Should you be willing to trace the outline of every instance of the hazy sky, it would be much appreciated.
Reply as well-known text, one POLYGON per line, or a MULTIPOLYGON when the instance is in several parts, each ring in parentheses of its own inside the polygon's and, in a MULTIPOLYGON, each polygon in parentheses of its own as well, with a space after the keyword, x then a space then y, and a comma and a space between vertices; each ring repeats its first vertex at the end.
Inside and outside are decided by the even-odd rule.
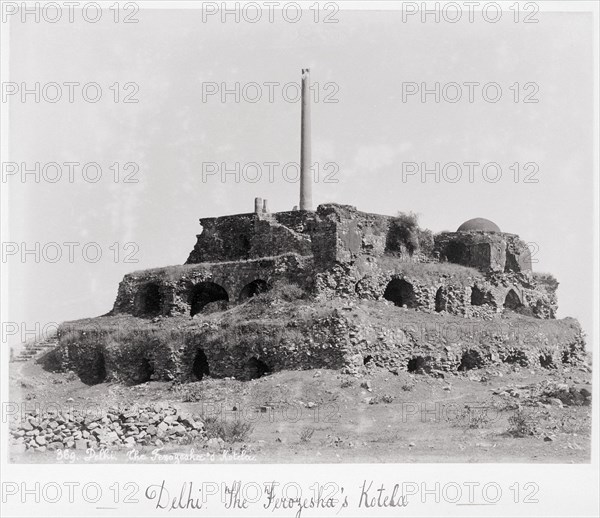
POLYGON ((338 164, 337 183, 315 183, 313 201, 352 204, 360 210, 388 214, 409 210, 420 214, 421 225, 434 231, 455 230, 464 220, 484 216, 533 245, 535 270, 552 272, 559 279, 559 316, 576 316, 591 334, 593 293, 593 88, 592 15, 583 14, 538 14, 539 24, 513 24, 507 14, 500 23, 403 23, 399 12, 339 12, 337 24, 314 23, 306 13, 299 23, 237 23, 204 22, 198 10, 141 10, 136 24, 111 23, 107 15, 98 23, 12 23, 10 29, 10 80, 19 83, 98 82, 104 94, 98 103, 84 102, 77 87, 73 104, 64 99, 56 103, 13 100, 10 106, 10 162, 98 162, 103 176, 96 184, 83 181, 80 166, 71 184, 64 166, 62 181, 35 183, 31 174, 23 184, 18 175, 8 178, 10 222, 7 239, 33 248, 35 244, 79 242, 72 264, 66 246, 58 263, 34 262, 34 256, 9 258, 9 320, 26 323, 59 321, 102 314, 111 309, 122 276, 133 270, 185 262, 199 231, 198 218, 252 211, 254 196, 268 197, 272 211, 289 210, 298 203, 298 184, 286 181, 279 166, 271 183, 264 165, 261 181, 235 183, 233 175, 202 178, 203 163, 297 162, 299 158, 299 103, 285 100, 281 87, 274 86, 274 102, 270 103, 265 82, 298 83, 301 68, 309 66, 322 98, 312 106, 313 161, 338 164), (417 94, 402 102, 402 83, 499 83, 503 95, 497 103, 485 102, 480 87, 474 87, 475 102, 421 102, 417 94), (464 168, 462 181, 435 183, 433 175, 401 177, 405 162, 434 163, 497 162, 503 175, 496 183, 484 180, 479 168, 471 184, 464 168), (203 103, 203 83, 256 83, 262 86, 263 99, 255 103, 211 96, 203 103), (138 183, 114 183, 109 166, 115 162, 139 164, 138 183), (118 81, 122 101, 125 82, 137 83, 139 103, 115 103, 110 87, 118 81), (509 168, 515 163, 535 162, 537 183, 524 183, 524 169, 517 183, 509 168), (96 264, 82 259, 82 245, 97 242, 103 256, 96 264), (123 262, 127 242, 137 243, 136 263, 123 262), (513 102, 514 83, 519 83, 520 99, 529 92, 538 103, 513 102), (112 243, 119 243, 120 257, 115 263, 112 243), (328 92, 340 102, 322 102, 328 92))

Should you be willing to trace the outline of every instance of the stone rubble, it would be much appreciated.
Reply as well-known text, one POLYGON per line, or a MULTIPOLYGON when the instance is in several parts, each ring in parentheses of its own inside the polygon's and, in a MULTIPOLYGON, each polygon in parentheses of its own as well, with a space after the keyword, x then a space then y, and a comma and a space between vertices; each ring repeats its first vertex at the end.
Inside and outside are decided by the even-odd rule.
POLYGON ((153 406, 138 407, 123 409, 112 407, 102 414, 96 412, 92 415, 85 415, 81 412, 63 413, 47 413, 42 415, 37 411, 26 413, 18 423, 12 423, 10 433, 14 451, 34 450, 39 451, 66 449, 86 450, 90 448, 132 448, 136 446, 161 446, 167 443, 180 444, 206 440, 204 425, 199 416, 159 403, 153 406))

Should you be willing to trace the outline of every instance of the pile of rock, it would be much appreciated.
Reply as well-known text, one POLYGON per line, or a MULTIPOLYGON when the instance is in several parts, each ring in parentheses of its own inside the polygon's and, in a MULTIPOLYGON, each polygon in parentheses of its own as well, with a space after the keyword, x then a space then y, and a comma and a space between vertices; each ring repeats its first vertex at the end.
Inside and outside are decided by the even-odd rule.
POLYGON ((109 407, 106 412, 87 413, 79 411, 41 414, 37 411, 27 413, 16 423, 11 426, 12 443, 16 451, 34 450, 41 451, 62 449, 113 448, 151 445, 160 446, 168 442, 175 443, 186 443, 206 439, 203 423, 198 416, 159 403, 158 405, 123 409, 109 407))

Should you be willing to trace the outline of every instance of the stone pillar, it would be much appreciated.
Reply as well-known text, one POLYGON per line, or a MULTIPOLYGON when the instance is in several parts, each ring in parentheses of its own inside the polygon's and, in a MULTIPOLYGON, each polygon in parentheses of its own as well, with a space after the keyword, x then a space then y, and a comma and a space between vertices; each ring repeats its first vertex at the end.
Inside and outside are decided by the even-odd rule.
POLYGON ((255 200, 255 206, 254 211, 256 214, 260 214, 262 211, 263 205, 262 198, 258 197, 256 197, 255 200))
POLYGON ((311 164, 312 160, 311 155, 311 126, 310 103, 310 80, 309 69, 302 69, 301 90, 301 143, 300 166, 300 203, 299 208, 302 210, 312 210, 312 187, 311 164))
POLYGON ((263 205, 262 209, 263 213, 269 213, 268 200, 266 199, 263 200, 263 205))

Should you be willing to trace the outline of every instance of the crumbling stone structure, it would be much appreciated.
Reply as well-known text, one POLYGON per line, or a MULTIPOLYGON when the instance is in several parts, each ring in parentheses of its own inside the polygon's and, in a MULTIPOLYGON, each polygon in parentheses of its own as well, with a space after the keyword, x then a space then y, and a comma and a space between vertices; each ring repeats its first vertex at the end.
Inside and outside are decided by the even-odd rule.
POLYGON ((516 234, 504 233, 490 221, 480 219, 468 221, 455 232, 435 234, 419 228, 411 218, 364 213, 351 206, 328 204, 319 206, 316 211, 298 210, 270 214, 264 202, 258 199, 253 213, 200 219, 202 230, 185 264, 135 272, 123 277, 112 312, 103 317, 64 324, 59 333, 61 346, 52 361, 61 368, 74 368, 88 384, 110 379, 136 383, 157 379, 196 380, 208 375, 251 379, 279 369, 335 368, 355 370, 367 360, 391 370, 460 370, 502 361, 549 367, 580 361, 585 349, 582 331, 575 320, 555 321, 557 281, 550 275, 533 274, 528 249, 516 234), (243 314, 246 302, 278 285, 292 286, 305 296, 308 311, 302 318, 265 306, 258 317, 243 314), (432 333, 431 325, 461 330, 457 340, 454 332, 432 333), (501 317, 514 314, 508 327, 501 317), (355 316, 351 311, 363 307, 355 316))
POLYGON ((557 281, 551 275, 534 275, 527 245, 515 234, 502 232, 496 224, 483 218, 470 219, 453 232, 433 233, 419 228, 413 215, 388 216, 361 212, 349 205, 325 204, 312 211, 309 69, 302 69, 300 209, 270 214, 267 200, 255 199, 254 212, 200 220, 202 229, 184 265, 133 272, 123 277, 112 312, 91 321, 66 323, 59 332, 61 346, 53 361, 61 368, 73 368, 90 383, 110 379, 138 382, 151 379, 199 379, 205 375, 252 378, 277 369, 355 366, 368 358, 386 368, 424 370, 425 364, 449 371, 517 357, 530 364, 551 365, 576 361, 583 346, 582 332, 575 321, 555 321, 557 281), (536 331, 529 344, 510 332, 479 341, 469 330, 456 344, 437 338, 432 341, 411 330, 403 342, 401 325, 414 319, 418 328, 431 321, 457 324, 465 321, 482 324, 517 314, 520 327, 536 322, 536 331), (261 316, 245 314, 246 309, 275 287, 287 286, 288 296, 296 290, 305 296, 305 307, 299 304, 279 308, 263 304, 261 316), (360 324, 335 305, 345 308, 362 307, 366 316, 360 324), (301 308, 308 309, 302 320, 296 317, 301 308))
POLYGON ((185 265, 137 272, 126 276, 120 286, 113 312, 144 316, 187 314, 194 315, 213 302, 236 304, 280 281, 296 284, 316 298, 352 297, 376 300, 387 299, 397 305, 419 310, 474 316, 484 313, 499 313, 506 309, 527 312, 539 318, 553 318, 556 311, 556 283, 538 282, 532 272, 529 250, 517 235, 491 230, 491 222, 461 226, 457 232, 445 232, 434 236, 432 250, 412 249, 390 250, 390 230, 394 217, 361 212, 350 206, 329 204, 319 206, 316 212, 299 210, 271 214, 261 209, 252 213, 199 220, 203 229, 185 265), (446 268, 447 263, 457 265, 455 269, 446 268))

